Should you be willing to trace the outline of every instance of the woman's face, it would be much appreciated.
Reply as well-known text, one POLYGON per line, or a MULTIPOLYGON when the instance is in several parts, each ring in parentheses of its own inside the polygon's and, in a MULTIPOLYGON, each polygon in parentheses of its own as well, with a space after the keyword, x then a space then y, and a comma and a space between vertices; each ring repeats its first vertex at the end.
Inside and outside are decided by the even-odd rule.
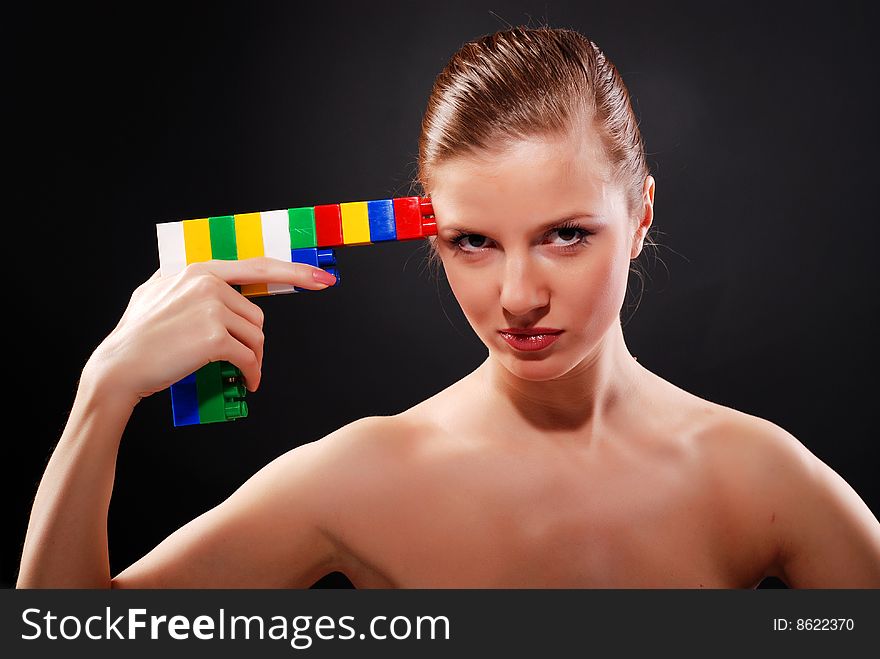
MULTIPOLYGON (((433 170, 430 190, 438 226, 436 245, 450 285, 467 319, 491 353, 512 373, 527 380, 543 381, 562 376, 595 353, 612 324, 617 322, 626 291, 630 259, 638 255, 651 218, 641 224, 628 214, 623 189, 609 183, 609 168, 597 136, 588 134, 581 137, 539 138, 518 141, 500 153, 483 152, 446 161, 433 170)), ((649 178, 651 198, 653 202, 653 180, 649 178)), ((646 214, 651 216, 651 204, 646 205, 646 214)))

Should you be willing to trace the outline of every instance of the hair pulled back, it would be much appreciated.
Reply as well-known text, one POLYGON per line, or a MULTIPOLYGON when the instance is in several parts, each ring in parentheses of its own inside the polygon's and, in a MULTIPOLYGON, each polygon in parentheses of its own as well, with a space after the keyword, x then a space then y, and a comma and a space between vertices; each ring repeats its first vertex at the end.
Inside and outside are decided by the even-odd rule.
POLYGON ((623 186, 631 214, 639 207, 645 178, 649 174, 643 141, 626 86, 614 65, 591 40, 575 31, 567 29, 516 27, 489 35, 465 44, 455 53, 436 79, 424 115, 419 143, 418 178, 424 190, 430 194, 432 174, 438 165, 454 157, 499 148, 515 140, 546 135, 564 135, 591 129, 598 132, 612 173, 612 182, 623 186))

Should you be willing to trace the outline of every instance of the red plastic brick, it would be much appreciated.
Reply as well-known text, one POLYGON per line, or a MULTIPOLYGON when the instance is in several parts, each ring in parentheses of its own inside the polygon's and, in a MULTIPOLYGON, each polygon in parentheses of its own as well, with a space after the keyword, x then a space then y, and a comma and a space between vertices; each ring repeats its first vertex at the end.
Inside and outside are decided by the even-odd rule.
POLYGON ((419 197, 406 197, 402 198, 394 198, 393 203, 397 240, 417 239, 422 237, 422 217, 420 207, 420 201, 419 197))
POLYGON ((330 247, 343 245, 343 237, 341 211, 339 204, 328 204, 326 205, 314 206, 317 247, 330 247))
POLYGON ((420 211, 422 218, 422 235, 425 236, 437 235, 437 228, 432 203, 430 198, 420 198, 420 211))

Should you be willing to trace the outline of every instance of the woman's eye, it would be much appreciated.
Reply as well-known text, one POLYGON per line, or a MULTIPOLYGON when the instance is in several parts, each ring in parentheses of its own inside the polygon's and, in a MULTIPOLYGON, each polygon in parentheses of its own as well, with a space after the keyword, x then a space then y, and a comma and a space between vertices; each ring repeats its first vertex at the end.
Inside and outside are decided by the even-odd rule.
MULTIPOLYGON (((586 241, 591 232, 577 226, 567 227, 562 226, 547 231, 543 238, 544 242, 561 249, 575 249, 586 241)), ((482 253, 493 246, 494 242, 485 236, 478 234, 461 234, 451 240, 454 247, 461 252, 474 255, 482 253)))
POLYGON ((587 231, 578 227, 561 227, 550 231, 547 235, 550 244, 558 246, 573 246, 583 241, 589 235, 587 231))
POLYGON ((472 252, 479 251, 488 245, 489 239, 484 236, 477 234, 467 234, 461 236, 456 239, 455 243, 460 250, 467 252, 472 252))

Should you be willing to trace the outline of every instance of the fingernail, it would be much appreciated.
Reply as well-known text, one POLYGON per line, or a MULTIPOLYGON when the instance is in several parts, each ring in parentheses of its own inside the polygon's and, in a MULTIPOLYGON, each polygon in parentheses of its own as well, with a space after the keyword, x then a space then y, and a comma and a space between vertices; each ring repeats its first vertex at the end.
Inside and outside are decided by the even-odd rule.
POLYGON ((329 286, 333 285, 336 281, 335 276, 321 269, 314 269, 313 272, 313 277, 316 282, 329 286))

